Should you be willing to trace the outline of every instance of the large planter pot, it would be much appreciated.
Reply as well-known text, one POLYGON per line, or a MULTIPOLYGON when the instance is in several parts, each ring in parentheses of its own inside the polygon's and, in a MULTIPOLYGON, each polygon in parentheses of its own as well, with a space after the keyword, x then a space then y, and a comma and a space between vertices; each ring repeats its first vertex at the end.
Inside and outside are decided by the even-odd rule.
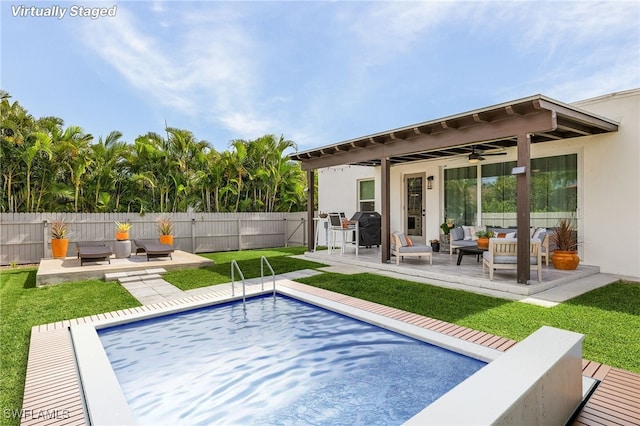
POLYGON ((129 239, 129 233, 127 232, 116 232, 115 235, 116 240, 120 241, 124 241, 129 239))
POLYGON ((159 239, 160 243, 164 244, 173 245, 173 235, 160 235, 159 239))
POLYGON ((484 249, 488 249, 489 242, 489 238, 481 237, 480 236, 477 240, 477 244, 478 248, 484 249))
POLYGON ((564 251, 556 250, 552 252, 551 258, 552 262, 555 268, 561 270, 575 270, 578 265, 580 260, 578 256, 576 251, 564 251))
POLYGON ((438 242, 431 242, 430 244, 432 248, 433 252, 439 252, 440 250, 440 243, 438 242))
POLYGON ((54 258, 65 258, 67 253, 69 241, 68 239, 51 239, 51 245, 52 253, 54 258))

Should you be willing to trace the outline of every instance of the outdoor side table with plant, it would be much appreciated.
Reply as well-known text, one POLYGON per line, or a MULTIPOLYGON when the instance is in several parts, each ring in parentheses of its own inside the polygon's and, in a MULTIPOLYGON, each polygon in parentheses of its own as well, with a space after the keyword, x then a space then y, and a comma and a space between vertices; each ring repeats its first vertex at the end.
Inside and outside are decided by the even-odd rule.
POLYGON ((130 257, 131 253, 131 242, 129 239, 129 232, 133 226, 127 222, 115 222, 116 228, 115 239, 116 237, 115 250, 115 255, 118 259, 130 257))

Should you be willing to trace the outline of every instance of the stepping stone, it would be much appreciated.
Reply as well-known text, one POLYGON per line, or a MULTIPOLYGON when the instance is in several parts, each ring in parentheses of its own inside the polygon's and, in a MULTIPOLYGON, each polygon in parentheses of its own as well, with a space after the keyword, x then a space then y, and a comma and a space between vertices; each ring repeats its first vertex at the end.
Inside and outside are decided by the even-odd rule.
POLYGON ((107 281, 116 281, 120 278, 126 277, 128 273, 124 272, 116 272, 114 273, 106 273, 104 277, 104 280, 107 281))
POLYGON ((148 274, 163 274, 167 272, 164 268, 153 268, 151 269, 147 269, 146 272, 148 274))
POLYGON ((141 281, 141 280, 140 276, 127 276, 119 279, 118 280, 121 284, 126 283, 141 281))
POLYGON ((165 282, 159 274, 152 274, 148 275, 142 275, 138 277, 137 278, 144 281, 156 280, 160 280, 163 282, 165 282))

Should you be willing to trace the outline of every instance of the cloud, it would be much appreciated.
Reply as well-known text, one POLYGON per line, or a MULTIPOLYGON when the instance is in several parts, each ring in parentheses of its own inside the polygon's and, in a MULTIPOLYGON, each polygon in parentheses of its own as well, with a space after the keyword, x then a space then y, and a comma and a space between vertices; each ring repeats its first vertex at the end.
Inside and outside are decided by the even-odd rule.
POLYGON ((123 78, 145 97, 190 117, 200 117, 223 126, 229 131, 243 137, 250 133, 266 131, 272 121, 261 117, 254 110, 253 94, 257 86, 255 69, 260 68, 254 59, 257 48, 250 36, 237 21, 241 19, 241 14, 218 8, 212 8, 206 3, 196 3, 197 8, 193 9, 178 3, 167 4, 153 3, 148 5, 154 14, 146 14, 139 8, 119 6, 117 18, 113 21, 91 22, 86 28, 84 39, 99 56, 121 74, 123 78), (168 26, 167 22, 167 14, 173 14, 175 24, 168 26))

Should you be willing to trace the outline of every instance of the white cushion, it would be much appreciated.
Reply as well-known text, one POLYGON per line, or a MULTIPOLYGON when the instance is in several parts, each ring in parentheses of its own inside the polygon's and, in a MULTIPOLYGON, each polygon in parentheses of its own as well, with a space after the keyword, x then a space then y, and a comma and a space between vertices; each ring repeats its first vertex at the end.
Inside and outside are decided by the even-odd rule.
POLYGON ((537 238, 539 239, 542 233, 546 233, 547 232, 546 228, 537 228, 534 233, 532 237, 533 238, 537 238))
POLYGON ((474 226, 474 231, 472 235, 472 241, 477 241, 478 237, 476 234, 478 232, 482 231, 486 231, 486 226, 476 226, 475 228, 474 226))
POLYGON ((404 233, 394 232, 394 234, 398 237, 400 241, 401 247, 406 247, 408 246, 405 234, 404 233))
POLYGON ((464 240, 473 240, 473 238, 475 235, 475 230, 474 226, 463 226, 465 225, 462 226, 464 233, 464 240))

